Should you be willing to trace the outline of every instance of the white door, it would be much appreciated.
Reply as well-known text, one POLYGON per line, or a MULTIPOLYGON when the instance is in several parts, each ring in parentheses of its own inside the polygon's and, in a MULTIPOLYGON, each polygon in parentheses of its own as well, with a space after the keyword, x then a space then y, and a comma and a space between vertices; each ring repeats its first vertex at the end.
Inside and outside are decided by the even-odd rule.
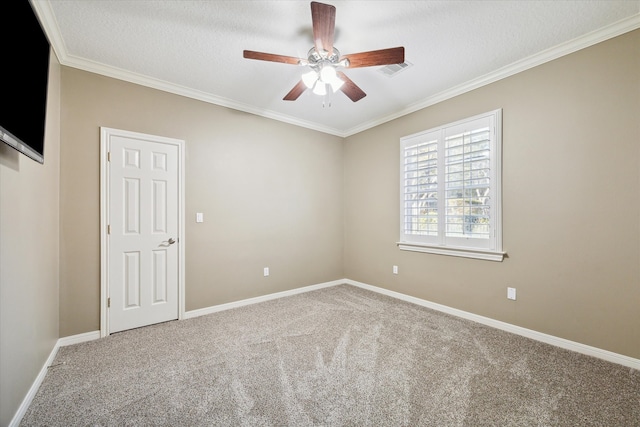
POLYGON ((107 153, 107 198, 107 284, 106 288, 108 329, 110 333, 176 319, 179 312, 180 228, 179 224, 180 212, 180 144, 175 140, 123 131, 103 129, 107 153))

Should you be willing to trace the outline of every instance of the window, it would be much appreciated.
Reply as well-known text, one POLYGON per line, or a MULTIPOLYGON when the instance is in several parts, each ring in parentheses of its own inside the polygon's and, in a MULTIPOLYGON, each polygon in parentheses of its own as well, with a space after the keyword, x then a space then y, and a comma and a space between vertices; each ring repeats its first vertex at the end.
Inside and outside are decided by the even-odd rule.
POLYGON ((499 261, 503 260, 501 222, 501 109, 401 138, 400 167, 400 213, 401 223, 399 249, 499 261))

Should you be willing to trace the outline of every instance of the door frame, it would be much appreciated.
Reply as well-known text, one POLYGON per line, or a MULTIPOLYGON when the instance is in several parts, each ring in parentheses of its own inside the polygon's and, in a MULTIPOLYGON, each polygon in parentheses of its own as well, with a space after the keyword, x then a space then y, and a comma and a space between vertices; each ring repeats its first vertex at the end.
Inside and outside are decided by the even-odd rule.
POLYGON ((185 249, 186 245, 185 232, 185 217, 184 213, 185 205, 185 141, 183 140, 111 128, 107 127, 100 127, 100 338, 110 335, 109 326, 109 311, 107 306, 109 293, 109 241, 108 236, 109 188, 109 140, 112 135, 143 139, 161 143, 174 145, 178 147, 178 239, 179 244, 177 245, 178 255, 178 320, 184 319, 185 309, 185 249))

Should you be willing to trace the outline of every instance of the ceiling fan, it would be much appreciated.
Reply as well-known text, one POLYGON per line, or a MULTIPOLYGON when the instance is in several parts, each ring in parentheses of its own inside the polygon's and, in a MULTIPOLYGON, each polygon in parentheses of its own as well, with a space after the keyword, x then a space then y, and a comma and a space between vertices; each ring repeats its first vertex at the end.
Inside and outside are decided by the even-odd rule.
POLYGON ((307 59, 288 56, 245 50, 243 52, 243 58, 306 66, 310 67, 310 71, 304 74, 299 82, 282 98, 287 101, 294 101, 307 89, 312 89, 316 95, 325 95, 328 89, 333 92, 340 90, 355 103, 366 96, 365 92, 360 88, 341 71, 337 70, 338 67, 347 68, 356 68, 404 63, 404 47, 398 47, 343 55, 333 46, 336 10, 335 6, 312 1, 311 6, 314 46, 309 50, 307 59))

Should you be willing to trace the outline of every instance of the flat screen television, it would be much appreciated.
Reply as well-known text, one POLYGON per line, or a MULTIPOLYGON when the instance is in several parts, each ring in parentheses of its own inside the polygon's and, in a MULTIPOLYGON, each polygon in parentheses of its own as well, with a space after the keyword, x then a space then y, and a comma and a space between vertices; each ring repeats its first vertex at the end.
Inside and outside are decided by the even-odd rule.
POLYGON ((47 37, 41 26, 36 14, 28 0, 0 1, 0 15, 5 23, 11 26, 11 30, 4 31, 0 41, 1 50, 5 63, 0 70, 0 83, 3 88, 3 98, 0 104, 0 140, 39 163, 44 163, 44 144, 50 45, 47 37))

